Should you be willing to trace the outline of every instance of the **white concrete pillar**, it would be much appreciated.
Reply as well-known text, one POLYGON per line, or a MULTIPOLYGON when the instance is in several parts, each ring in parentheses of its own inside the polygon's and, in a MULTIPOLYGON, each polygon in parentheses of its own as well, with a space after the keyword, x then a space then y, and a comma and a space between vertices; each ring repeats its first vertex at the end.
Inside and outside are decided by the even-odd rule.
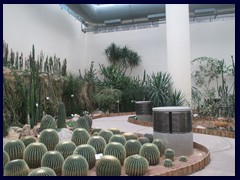
POLYGON ((191 103, 191 74, 190 51, 190 38, 189 15, 189 4, 166 4, 166 21, 167 43, 167 60, 168 72, 172 77, 173 83, 173 88, 180 90, 184 93, 188 102, 191 103))

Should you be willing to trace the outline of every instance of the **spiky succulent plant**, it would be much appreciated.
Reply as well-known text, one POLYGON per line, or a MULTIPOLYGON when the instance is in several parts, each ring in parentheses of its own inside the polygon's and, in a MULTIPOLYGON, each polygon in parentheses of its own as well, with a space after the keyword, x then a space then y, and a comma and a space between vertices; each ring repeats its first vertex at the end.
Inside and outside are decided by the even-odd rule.
POLYGON ((169 159, 173 161, 174 163, 174 159, 175 153, 173 149, 167 148, 169 149, 166 149, 164 154, 165 158, 165 159, 169 159))
POLYGON ((92 118, 88 115, 87 115, 82 116, 86 119, 91 130, 92 126, 92 118))
POLYGON ((25 147, 24 143, 20 140, 11 140, 7 142, 4 147, 4 150, 8 153, 10 160, 18 159, 22 159, 23 157, 23 153, 25 149, 25 147))
POLYGON ((121 131, 117 128, 111 128, 107 129, 109 130, 114 134, 121 134, 121 131))
POLYGON ((156 145, 158 147, 160 154, 160 156, 164 155, 164 148, 165 150, 164 145, 161 139, 154 139, 152 143, 156 145))
POLYGON ((121 143, 115 142, 109 142, 111 143, 107 144, 104 150, 104 153, 102 154, 106 155, 110 155, 114 156, 118 158, 121 164, 123 164, 126 157, 126 151, 124 147, 121 143))
POLYGON ((16 159, 14 160, 13 160, 7 163, 4 168, 4 176, 27 176, 29 174, 30 170, 27 164, 24 160, 20 159, 16 159))
POLYGON ((49 152, 50 151, 54 150, 56 146, 59 142, 59 137, 57 131, 53 129, 47 129, 43 130, 40 134, 38 142, 39 140, 39 142, 44 144, 47 148, 49 152))
POLYGON ((51 115, 48 115, 44 116, 41 120, 40 128, 41 130, 42 131, 46 129, 56 129, 57 127, 57 125, 55 120, 51 115))
POLYGON ((125 145, 126 141, 126 138, 122 135, 119 134, 115 134, 110 138, 109 142, 118 142, 122 144, 123 145, 125 145))
POLYGON ((172 167, 173 165, 173 163, 171 159, 165 159, 163 162, 164 167, 172 167))
POLYGON ((66 113, 65 104, 62 102, 60 102, 58 106, 57 122, 57 128, 66 128, 66 113))
POLYGON ((5 166, 10 160, 9 156, 7 152, 3 150, 3 170, 5 166))
POLYGON ((83 128, 78 128, 74 130, 71 138, 71 141, 75 143, 76 146, 83 144, 86 144, 90 137, 90 136, 87 130, 83 128))
POLYGON ((137 139, 138 137, 139 136, 135 133, 128 132, 124 133, 123 134, 123 135, 126 139, 127 141, 131 139, 137 139))
POLYGON ((39 167, 41 168, 34 169, 34 170, 30 172, 28 176, 56 176, 56 174, 53 169, 52 169, 48 167, 39 167))
POLYGON ((106 145, 106 142, 104 138, 100 136, 93 136, 88 140, 87 144, 91 145, 92 146, 93 146, 96 151, 97 154, 102 153, 103 153, 104 149, 106 145))
POLYGON ((100 158, 96 165, 96 175, 99 176, 120 176, 121 174, 121 164, 119 160, 114 156, 108 155, 103 156, 101 159, 100 158))
POLYGON ((100 136, 104 138, 106 142, 107 143, 108 143, 110 138, 112 137, 113 133, 112 132, 108 130, 103 130, 103 129, 97 134, 100 136))
POLYGON ((102 129, 103 128, 97 127, 96 127, 92 129, 91 133, 94 134, 95 132, 99 133, 102 129))
POLYGON ((184 162, 188 162, 188 160, 187 156, 180 156, 179 159, 179 161, 184 162))
POLYGON ((142 146, 140 150, 139 154, 147 159, 149 163, 149 165, 155 165, 159 164, 160 160, 160 154, 158 149, 156 145, 151 143, 147 143, 143 145, 142 146))
POLYGON ((149 142, 152 143, 154 139, 153 136, 153 134, 145 133, 143 136, 147 138, 148 138, 149 142))
POLYGON ((21 137, 21 141, 24 143, 25 147, 26 147, 30 144, 37 141, 36 140, 34 137, 30 136, 26 136, 22 138, 21 137))
POLYGON ((142 145, 141 144, 138 140, 131 139, 133 140, 130 140, 126 141, 125 145, 123 146, 125 146, 126 154, 127 157, 135 154, 139 154, 140 149, 142 145))
POLYGON ((65 142, 60 142, 56 145, 55 150, 56 151, 60 152, 64 158, 65 160, 68 156, 72 155, 76 147, 75 143, 74 143, 71 141, 63 141, 65 142))
POLYGON ((76 122, 75 129, 77 128, 81 128, 86 129, 89 133, 90 131, 90 129, 88 121, 83 117, 79 117, 81 118, 78 118, 76 122))
POLYGON ((149 143, 149 139, 145 137, 138 137, 137 141, 138 140, 142 145, 148 143, 149 143))

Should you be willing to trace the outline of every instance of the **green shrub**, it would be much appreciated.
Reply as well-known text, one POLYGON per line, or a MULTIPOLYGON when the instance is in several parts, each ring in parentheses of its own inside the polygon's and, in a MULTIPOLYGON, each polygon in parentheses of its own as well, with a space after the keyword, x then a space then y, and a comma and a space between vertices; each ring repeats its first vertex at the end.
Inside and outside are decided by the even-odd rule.
POLYGON ((66 113, 65 104, 62 102, 60 102, 58 107, 58 111, 57 118, 58 116, 57 121, 57 128, 66 128, 66 113))
POLYGON ((47 147, 48 151, 54 150, 56 146, 59 142, 59 137, 57 131, 53 129, 46 129, 42 131, 39 137, 39 142, 44 144, 47 147))
POLYGON ((169 159, 173 161, 174 163, 174 156, 175 154, 174 150, 173 150, 169 148, 170 149, 166 149, 164 155, 165 155, 165 159, 169 159))
POLYGON ((87 160, 82 156, 80 155, 72 155, 68 157, 64 162, 62 170, 62 175, 65 176, 87 176, 89 167, 88 164, 87 160))
POLYGON ((114 134, 110 139, 109 142, 118 142, 122 144, 124 146, 126 142, 126 138, 122 135, 118 134, 114 134))
POLYGON ((125 145, 123 146, 125 146, 126 154, 127 157, 135 154, 139 154, 140 149, 142 145, 141 144, 138 140, 131 139, 133 140, 130 140, 126 141, 125 145))
POLYGON ((13 160, 7 163, 4 168, 4 176, 27 176, 29 174, 30 170, 27 164, 24 160, 20 159, 16 159, 14 160, 13 160))
POLYGON ((137 139, 142 145, 148 143, 150 143, 148 138, 144 137, 138 137, 138 139, 137 139))
POLYGON ((76 122, 75 129, 77 128, 81 128, 86 129, 89 133, 90 131, 90 129, 88 121, 84 118, 83 117, 79 117, 81 118, 78 118, 76 122))
POLYGON ((85 145, 81 145, 77 146, 73 153, 74 154, 82 155, 87 161, 89 166, 89 169, 92 169, 95 165, 96 161, 95 154, 96 156, 96 151, 92 146, 88 144, 83 144, 85 145))
POLYGON ((143 145, 142 146, 140 150, 139 154, 147 159, 149 163, 149 165, 155 165, 159 164, 160 160, 160 154, 158 149, 156 145, 151 143, 147 143, 143 145))
POLYGON ((112 132, 108 130, 103 130, 103 129, 97 134, 100 136, 104 138, 106 142, 107 143, 108 143, 110 138, 112 137, 113 133, 112 132))
POLYGON ((56 173, 51 168, 45 167, 39 167, 41 168, 34 169, 34 170, 30 172, 28 176, 56 176, 56 173))
POLYGON ((74 130, 71 138, 71 141, 75 143, 76 146, 78 146, 82 144, 86 144, 90 137, 90 136, 87 130, 83 128, 78 128, 74 130))
POLYGON ((22 138, 21 139, 21 140, 24 144, 26 148, 29 144, 36 142, 36 139, 34 137, 30 136, 26 136, 22 138))
POLYGON ((88 140, 87 144, 88 144, 94 147, 96 151, 97 154, 102 153, 103 153, 104 149, 106 145, 106 142, 104 138, 100 136, 93 136, 88 140))
POLYGON ((10 158, 8 154, 4 149, 3 151, 3 170, 5 166, 10 160, 10 158))
POLYGON ((107 129, 109 130, 114 134, 121 134, 121 131, 117 128, 111 128, 107 129))
POLYGON ((8 153, 10 160, 18 159, 22 159, 23 157, 23 153, 25 149, 25 147, 24 143, 20 140, 11 140, 7 142, 4 147, 4 150, 8 153))
POLYGON ((158 147, 160 154, 161 157, 164 153, 164 148, 165 150, 163 143, 161 139, 154 139, 152 143, 156 145, 158 147))
POLYGON ((119 160, 115 156, 105 155, 107 156, 104 156, 97 162, 96 167, 96 175, 99 176, 120 176, 121 174, 121 164, 119 160))
POLYGON ((46 147, 43 143, 37 142, 33 143, 32 143, 27 146, 24 152, 24 153, 23 157, 26 162, 30 168, 36 168, 41 167, 41 160, 43 155, 47 152, 47 148, 46 147))
POLYGON ((87 115, 82 116, 86 119, 91 130, 92 126, 92 118, 88 115, 87 115))
POLYGON ((163 162, 164 167, 172 167, 173 165, 173 163, 171 159, 165 159, 163 162))
POLYGON ((109 142, 111 143, 107 144, 104 150, 104 153, 102 154, 106 155, 110 155, 114 156, 118 158, 121 164, 123 164, 126 157, 126 151, 124 147, 121 143, 115 142, 109 142))
POLYGON ((128 132, 129 133, 123 133, 123 135, 126 139, 127 141, 131 139, 137 139, 138 137, 138 135, 137 134, 128 132))
POLYGON ((50 115, 48 115, 44 116, 41 120, 40 128, 41 130, 42 131, 46 129, 56 129, 57 126, 56 123, 55 119, 50 115))
POLYGON ((142 135, 147 138, 148 138, 149 142, 152 143, 154 139, 153 136, 153 134, 144 133, 146 134, 142 135))
POLYGON ((56 151, 49 151, 45 153, 42 158, 41 162, 41 166, 44 167, 48 167, 55 171, 56 175, 60 176, 62 173, 62 167, 64 160, 64 159, 60 152, 56 151))
POLYGON ((130 176, 143 176, 147 171, 149 167, 149 163, 148 163, 147 159, 139 155, 132 155, 125 159, 124 164, 125 172, 130 176))
POLYGON ((70 141, 66 141, 64 142, 60 142, 56 145, 55 150, 56 151, 60 152, 64 158, 65 160, 68 156, 72 155, 76 147, 75 143, 74 143, 70 141))
POLYGON ((184 162, 188 162, 188 158, 185 156, 180 156, 179 159, 179 161, 184 162))

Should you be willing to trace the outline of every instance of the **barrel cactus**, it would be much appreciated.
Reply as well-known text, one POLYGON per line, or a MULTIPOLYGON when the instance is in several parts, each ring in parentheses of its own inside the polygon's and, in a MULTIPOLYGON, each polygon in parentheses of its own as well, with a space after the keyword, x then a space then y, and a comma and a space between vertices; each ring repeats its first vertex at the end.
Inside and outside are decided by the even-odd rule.
POLYGON ((115 156, 107 155, 105 156, 104 156, 97 162, 96 167, 96 175, 99 176, 120 176, 121 174, 121 164, 119 160, 115 156))
POLYGON ((78 118, 76 122, 75 129, 77 128, 81 128, 86 129, 89 133, 90 131, 90 129, 88 121, 83 117, 79 117, 81 118, 78 118))
POLYGON ((118 142, 122 144, 123 145, 125 145, 126 141, 126 138, 122 135, 119 134, 115 134, 110 138, 109 142, 118 142))
POLYGON ((7 152, 3 150, 3 169, 5 166, 10 160, 9 156, 7 152))
POLYGON ((121 134, 121 131, 117 128, 111 128, 107 129, 109 130, 114 134, 121 134))
POLYGON ((85 145, 81 145, 77 146, 73 153, 74 154, 82 155, 87 161, 89 166, 89 169, 92 169, 95 165, 96 161, 95 154, 96 156, 96 151, 92 146, 88 144, 83 144, 85 145))
POLYGON ((125 145, 126 155, 127 157, 135 154, 139 154, 140 149, 142 145, 141 144, 138 140, 128 140, 128 142, 127 140, 125 144, 124 147, 125 145))
POLYGON ((8 153, 10 160, 18 159, 22 159, 23 157, 23 153, 25 149, 25 147, 24 143, 20 140, 11 140, 7 142, 4 147, 4 150, 8 153))
POLYGON ((151 143, 147 143, 143 145, 142 146, 140 150, 139 154, 147 159, 149 163, 149 165, 155 165, 159 164, 160 160, 160 154, 158 149, 156 145, 151 143))
POLYGON ((43 130, 40 134, 39 138, 39 142, 45 144, 46 148, 47 146, 48 151, 54 150, 56 146, 59 142, 59 137, 57 131, 53 129, 47 129, 43 130))
POLYGON ((163 143, 161 139, 154 139, 152 143, 156 145, 158 147, 160 154, 161 157, 164 153, 164 148, 165 150, 163 143))
POLYGON ((41 120, 41 122, 40 127, 41 131, 47 129, 56 129, 57 126, 56 123, 55 119, 50 115, 48 115, 44 116, 41 120))
POLYGON ((149 142, 152 143, 154 139, 153 136, 153 134, 144 133, 146 134, 142 135, 147 138, 148 138, 149 142))
POLYGON ((30 170, 27 164, 24 160, 20 159, 17 159, 13 160, 7 163, 5 167, 4 168, 4 176, 27 176, 29 174, 30 170))
POLYGON ((138 135, 134 133, 128 132, 124 133, 123 134, 123 135, 126 139, 127 141, 131 139, 137 139, 138 137, 138 135))
POLYGON ((124 147, 121 143, 115 142, 110 142, 112 143, 107 144, 104 150, 104 153, 102 154, 106 155, 110 155, 114 156, 118 158, 121 164, 123 164, 126 157, 126 151, 124 147))
POLYGON ((92 128, 92 118, 88 115, 84 115, 83 117, 87 120, 89 127, 92 128))
POLYGON ((26 162, 30 168, 36 168, 41 167, 41 160, 43 155, 47 152, 47 148, 46 147, 43 143, 35 142, 36 143, 32 143, 27 146, 24 152, 24 153, 23 157, 26 162))
POLYGON ((90 137, 90 136, 87 130, 83 128, 78 128, 74 130, 71 138, 71 141, 75 143, 76 146, 83 144, 86 144, 90 137))
POLYGON ((66 128, 66 111, 65 106, 63 102, 60 102, 58 106, 57 122, 57 128, 66 128))
POLYGON ((146 174, 147 171, 149 167, 149 163, 148 163, 147 159, 139 155, 132 155, 125 159, 124 164, 125 172, 130 176, 141 176, 145 174, 146 174))
POLYGON ((66 141, 64 142, 60 142, 56 145, 55 150, 56 151, 60 152, 62 155, 65 160, 68 156, 72 155, 76 147, 75 143, 74 143, 71 141, 66 141))
POLYGON ((149 139, 145 137, 138 137, 137 141, 138 140, 142 145, 148 143, 149 143, 149 139))
POLYGON ((169 148, 170 149, 166 149, 164 154, 165 158, 165 159, 169 159, 173 161, 174 163, 174 157, 175 153, 174 150, 173 150, 169 148))
POLYGON ((56 174, 53 169, 52 169, 48 167, 39 167, 41 168, 34 169, 34 170, 30 172, 28 176, 56 176, 56 174))
POLYGON ((89 167, 87 160, 82 156, 80 155, 72 155, 68 157, 64 162, 62 170, 62 175, 65 176, 87 176, 89 167))
POLYGON ((91 133, 94 134, 95 132, 99 133, 102 129, 103 128, 97 127, 96 127, 92 129, 91 133))
MULTIPOLYGON (((9 128, 6 122, 5 122, 5 120, 3 120, 3 137, 6 137, 8 135, 8 128, 9 128)), ((5 118, 4 118, 5 119, 5 118)))
POLYGON ((26 136, 22 138, 21 137, 21 141, 24 143, 25 147, 26 147, 30 144, 37 141, 36 140, 34 137, 30 136, 26 136))
POLYGON ((107 130, 101 130, 98 135, 104 138, 106 142, 107 143, 108 143, 110 138, 112 137, 113 133, 111 131, 107 130))
POLYGON ((173 165, 173 163, 171 159, 165 159, 163 162, 164 167, 172 167, 173 165))
POLYGON ((179 161, 184 162, 188 162, 188 158, 185 156, 180 156, 179 159, 179 161))
POLYGON ((45 153, 42 158, 41 162, 41 166, 44 167, 48 167, 55 171, 56 175, 60 176, 62 173, 62 167, 64 160, 64 159, 60 152, 56 151, 49 151, 45 153))
POLYGON ((88 140, 87 144, 91 145, 92 146, 93 146, 96 151, 97 155, 99 153, 103 153, 104 149, 106 145, 106 142, 104 138, 100 136, 93 136, 88 140))
POLYGON ((91 135, 94 136, 98 136, 99 133, 97 132, 95 132, 91 135))

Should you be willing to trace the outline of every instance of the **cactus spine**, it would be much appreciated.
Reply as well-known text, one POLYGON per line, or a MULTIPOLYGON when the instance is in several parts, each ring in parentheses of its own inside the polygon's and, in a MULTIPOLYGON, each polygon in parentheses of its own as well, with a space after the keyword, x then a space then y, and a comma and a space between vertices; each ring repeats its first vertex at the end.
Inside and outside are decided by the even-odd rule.
POLYGON ((126 142, 126 138, 122 135, 118 134, 114 134, 110 139, 109 142, 118 142, 122 144, 124 146, 126 142))
POLYGON ((51 168, 45 167, 39 167, 41 168, 34 169, 34 170, 30 172, 28 176, 56 176, 56 173, 51 168))
POLYGON ((26 136, 22 138, 21 139, 21 140, 24 144, 26 148, 29 144, 36 142, 36 139, 34 137, 30 136, 26 136))
POLYGON ((75 143, 74 143, 70 141, 69 142, 65 141, 66 142, 60 142, 56 145, 55 150, 56 151, 60 152, 64 158, 65 160, 68 156, 72 155, 76 147, 75 143))
POLYGON ((78 146, 82 144, 86 144, 90 137, 90 136, 87 130, 82 128, 78 128, 74 130, 71 138, 71 141, 75 143, 76 146, 78 146))
POLYGON ((125 143, 124 147, 125 145, 126 155, 127 157, 135 154, 139 154, 140 149, 142 145, 141 144, 138 140, 129 140, 125 143))
POLYGON ((106 155, 110 155, 114 156, 118 158, 121 164, 123 164, 126 157, 126 151, 124 147, 121 143, 116 142, 112 142, 108 144, 107 144, 106 148, 105 146, 104 153, 102 154, 106 155))
POLYGON ((160 160, 160 154, 158 149, 156 145, 151 143, 147 143, 143 145, 142 146, 140 150, 139 154, 147 159, 149 163, 149 165, 155 165, 159 164, 160 160))
POLYGON ((57 131, 53 129, 46 129, 42 131, 39 137, 39 142, 45 144, 46 148, 47 146, 48 151, 54 150, 56 145, 59 143, 59 137, 57 131))
POLYGON ((21 140, 12 140, 10 141, 9 141, 5 144, 4 149, 8 154, 10 159, 11 160, 18 159, 22 159, 23 157, 23 153, 25 149, 25 145, 24 144, 21 140))
POLYGON ((164 167, 172 167, 173 165, 173 163, 171 159, 165 159, 163 162, 164 167))
POLYGON ((56 123, 55 119, 50 115, 48 115, 44 116, 41 120, 41 122, 40 127, 41 131, 47 129, 56 129, 57 126, 56 123))
POLYGON ((99 136, 93 136, 88 140, 87 144, 88 144, 94 147, 96 151, 97 154, 102 153, 103 153, 104 149, 106 145, 106 142, 103 137, 99 136))
POLYGON ((16 159, 14 160, 13 160, 7 163, 4 169, 4 176, 26 176, 28 175, 30 170, 28 166, 24 160, 20 159, 16 159))
POLYGON ((149 167, 149 163, 148 163, 147 159, 139 155, 131 155, 133 156, 129 156, 124 162, 124 166, 126 174, 128 174, 130 176, 143 176, 147 171, 149 167))
POLYGON ((120 176, 121 174, 121 165, 119 159, 114 156, 106 155, 108 156, 104 156, 97 162, 96 167, 96 175, 99 176, 120 176))
POLYGON ((175 154, 174 150, 173 150, 169 148, 170 149, 166 149, 164 155, 165 155, 165 159, 169 159, 173 161, 174 163, 174 156, 175 154))
POLYGON ((106 142, 107 143, 108 143, 110 138, 112 137, 113 133, 111 131, 107 130, 101 130, 98 135, 104 138, 106 142))
POLYGON ((57 127, 60 128, 66 128, 66 111, 65 106, 63 102, 60 102, 58 108, 58 115, 57 113, 58 117, 57 115, 58 118, 57 123, 57 127))

